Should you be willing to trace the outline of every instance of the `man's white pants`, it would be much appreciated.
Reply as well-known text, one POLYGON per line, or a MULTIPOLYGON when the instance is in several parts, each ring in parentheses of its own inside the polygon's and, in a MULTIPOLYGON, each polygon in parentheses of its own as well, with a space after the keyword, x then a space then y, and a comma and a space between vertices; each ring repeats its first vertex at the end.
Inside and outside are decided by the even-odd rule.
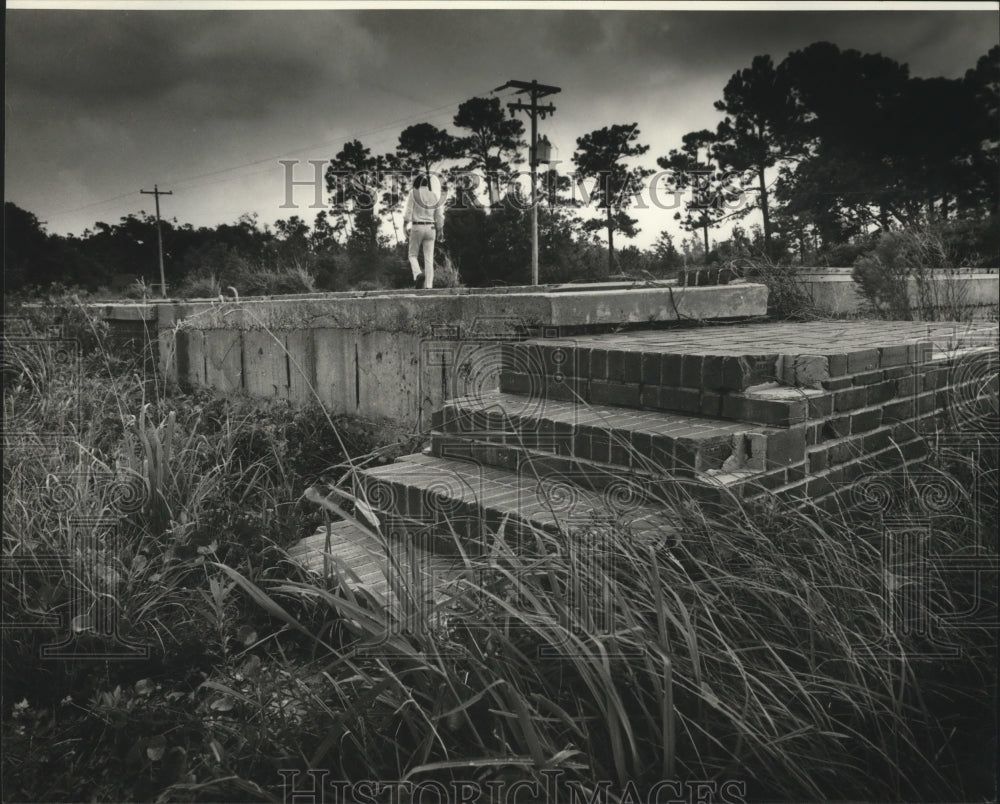
POLYGON ((418 259, 418 255, 422 250, 424 266, 423 272, 425 276, 424 288, 433 288, 434 270, 434 252, 436 236, 436 229, 434 225, 414 224, 410 230, 408 252, 409 259, 414 279, 419 275, 421 271, 418 259))

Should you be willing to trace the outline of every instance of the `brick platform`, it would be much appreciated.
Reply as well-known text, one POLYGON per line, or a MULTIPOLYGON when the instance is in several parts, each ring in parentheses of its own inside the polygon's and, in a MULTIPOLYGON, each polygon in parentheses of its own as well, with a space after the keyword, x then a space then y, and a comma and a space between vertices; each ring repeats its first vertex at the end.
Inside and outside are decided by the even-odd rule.
POLYGON ((926 433, 961 421, 996 437, 997 331, 994 325, 852 322, 729 325, 510 342, 502 346, 500 388, 447 401, 432 419, 431 452, 358 473, 356 490, 382 515, 391 533, 455 534, 473 544, 499 527, 567 532, 609 521, 650 538, 662 538, 676 529, 657 502, 681 493, 722 503, 768 496, 835 506, 848 501, 853 481, 865 473, 919 461, 927 454, 926 433))

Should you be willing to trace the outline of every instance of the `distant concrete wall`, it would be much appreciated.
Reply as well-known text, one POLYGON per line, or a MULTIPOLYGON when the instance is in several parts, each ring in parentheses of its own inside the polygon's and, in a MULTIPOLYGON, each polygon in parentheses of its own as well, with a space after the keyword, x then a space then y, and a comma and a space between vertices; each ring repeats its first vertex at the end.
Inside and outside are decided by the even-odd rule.
MULTIPOLYGON (((940 301, 936 306, 950 317, 953 312, 952 307, 959 307, 965 315, 975 318, 985 318, 995 314, 1000 303, 1000 277, 996 269, 960 269, 945 275, 934 275, 931 280, 931 297, 940 301)), ((852 278, 852 267, 824 268, 800 268, 797 272, 800 283, 811 298, 817 309, 835 315, 848 315, 860 312, 864 306, 864 300, 852 278)), ((915 310, 918 306, 918 291, 916 279, 909 282, 909 298, 915 310)))
POLYGON ((363 292, 219 301, 164 302, 100 306, 99 312, 106 320, 155 322, 160 372, 185 388, 206 387, 226 393, 243 391, 253 396, 286 399, 297 405, 319 400, 332 412, 390 419, 420 427, 446 399, 497 387, 500 366, 499 343, 505 340, 615 328, 619 326, 684 320, 745 319, 766 314, 767 287, 746 283, 715 287, 676 288, 672 285, 608 285, 548 286, 500 290, 455 289, 414 292, 363 292))

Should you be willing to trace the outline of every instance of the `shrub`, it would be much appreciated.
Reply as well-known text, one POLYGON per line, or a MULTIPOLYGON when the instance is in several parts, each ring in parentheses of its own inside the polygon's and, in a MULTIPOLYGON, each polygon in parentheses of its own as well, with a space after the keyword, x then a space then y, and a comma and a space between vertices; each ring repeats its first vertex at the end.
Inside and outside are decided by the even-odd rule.
POLYGON ((328 291, 333 291, 337 289, 338 285, 338 275, 340 271, 340 257, 336 257, 332 255, 323 255, 316 258, 312 270, 316 284, 317 289, 328 291))
POLYGON ((311 274, 300 265, 296 265, 290 268, 279 268, 273 269, 259 268, 242 272, 234 278, 234 285, 241 294, 249 296, 309 293, 316 291, 315 281, 311 274))
POLYGON ((969 316, 964 306, 964 286, 956 274, 961 264, 955 246, 942 235, 942 230, 915 228, 883 233, 872 250, 856 260, 852 274, 869 313, 886 318, 902 320, 961 320, 969 316))
POLYGON ((197 270, 191 271, 177 293, 186 298, 215 298, 221 293, 230 293, 229 288, 234 288, 240 296, 257 296, 315 292, 316 288, 315 278, 306 265, 294 260, 289 264, 280 263, 268 264, 259 259, 252 259, 245 257, 235 250, 224 247, 219 250, 218 258, 209 269, 201 262, 197 270))
POLYGON ((184 298, 216 298, 222 293, 222 286, 220 281, 214 273, 207 276, 190 277, 183 284, 177 293, 184 298))
POLYGON ((767 312, 769 317, 781 320, 808 320, 817 318, 819 314, 808 291, 799 279, 797 268, 789 264, 778 264, 763 255, 752 258, 742 258, 722 263, 718 270, 733 273, 742 276, 750 281, 761 282, 768 287, 768 302, 767 312))
POLYGON ((393 288, 403 288, 412 286, 412 276, 406 255, 405 247, 401 245, 393 249, 381 249, 371 252, 349 250, 338 257, 338 272, 336 276, 336 290, 369 290, 393 288))
MULTIPOLYGON (((151 286, 146 282, 144 278, 140 277, 131 282, 120 291, 120 297, 127 299, 142 300, 144 301, 157 295, 153 291, 151 286)), ((105 295, 112 296, 111 292, 105 295)))
POLYGON ((633 245, 629 245, 616 251, 615 256, 618 271, 623 277, 638 278, 649 274, 653 265, 653 260, 647 252, 642 251, 633 245))
POLYGON ((462 286, 458 268, 455 266, 451 257, 447 252, 442 252, 435 258, 434 288, 454 288, 462 286))

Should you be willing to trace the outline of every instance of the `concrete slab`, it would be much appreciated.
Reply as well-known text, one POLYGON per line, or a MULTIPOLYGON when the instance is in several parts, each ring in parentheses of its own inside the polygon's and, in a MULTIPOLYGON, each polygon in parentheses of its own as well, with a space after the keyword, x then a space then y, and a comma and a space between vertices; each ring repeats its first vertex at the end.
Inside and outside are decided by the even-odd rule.
POLYGON ((385 332, 358 332, 355 337, 358 372, 358 388, 357 409, 359 414, 371 418, 390 418, 396 420, 405 420, 416 406, 420 385, 419 357, 410 349, 400 349, 397 334, 385 332))
MULTIPOLYGON (((929 279, 929 293, 938 308, 945 310, 957 307, 972 313, 995 311, 1000 301, 1000 277, 994 272, 965 270, 957 272, 951 276, 936 276, 929 279)), ((800 277, 799 283, 818 310, 837 315, 855 315, 865 307, 865 301, 852 277, 849 269, 841 269, 834 273, 809 272, 800 277)), ((908 294, 913 305, 917 307, 920 294, 916 280, 910 280, 908 284, 908 294)))
POLYGON ((564 293, 546 294, 551 306, 550 325, 568 329, 579 326, 605 325, 612 323, 632 324, 689 320, 711 320, 733 318, 749 318, 766 314, 767 290, 763 285, 749 284, 734 284, 722 286, 675 288, 669 285, 661 288, 608 290, 598 294, 582 293, 564 293))
POLYGON ((763 285, 734 284, 723 287, 676 288, 667 283, 632 286, 612 282, 604 285, 506 289, 502 292, 467 289, 338 294, 321 297, 159 303, 160 323, 170 322, 170 328, 158 328, 164 372, 191 385, 203 384, 225 393, 242 388, 254 396, 286 398, 301 404, 317 398, 333 412, 392 419, 422 428, 447 398, 496 390, 500 371, 500 340, 520 340, 532 333, 554 334, 687 319, 750 318, 765 313, 767 291, 763 285))
POLYGON ((99 317, 107 320, 126 321, 158 321, 158 309, 162 302, 133 303, 125 302, 115 302, 103 304, 87 305, 99 317))
POLYGON ((511 289, 505 292, 468 293, 463 289, 445 289, 438 291, 394 291, 381 294, 337 296, 318 298, 253 298, 232 302, 195 302, 164 305, 183 327, 202 329, 280 329, 327 328, 407 333, 430 337, 442 337, 442 327, 452 327, 452 337, 523 337, 527 328, 550 327, 577 327, 701 319, 747 318, 766 314, 767 289, 762 285, 748 284, 678 289, 667 283, 662 285, 609 289, 581 290, 583 286, 533 290, 511 289))

